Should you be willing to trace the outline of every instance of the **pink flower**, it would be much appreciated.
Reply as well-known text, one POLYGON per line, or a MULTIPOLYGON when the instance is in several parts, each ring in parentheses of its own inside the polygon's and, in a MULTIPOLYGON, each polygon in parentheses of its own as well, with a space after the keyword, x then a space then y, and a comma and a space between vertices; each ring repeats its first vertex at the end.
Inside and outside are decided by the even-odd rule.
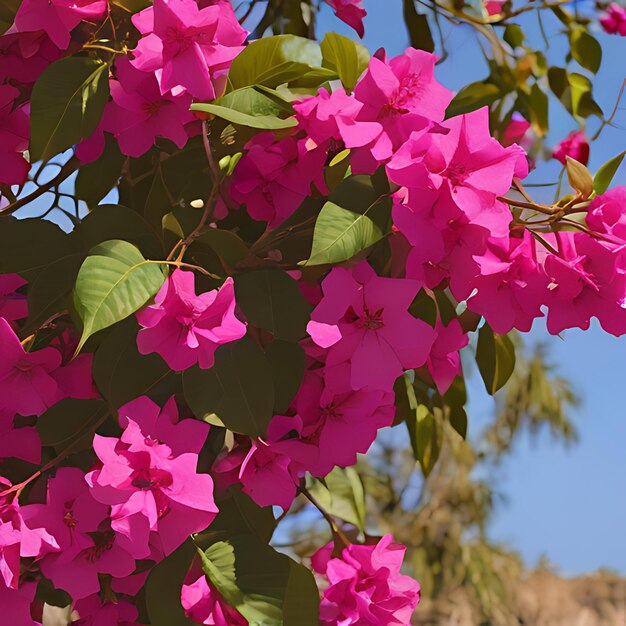
POLYGON ((227 604, 214 586, 209 582, 203 572, 195 581, 183 584, 181 592, 181 602, 187 616, 198 623, 213 626, 247 626, 248 622, 240 613, 227 604))
POLYGON ((521 114, 514 112, 509 123, 503 133, 501 141, 502 145, 505 147, 515 144, 522 144, 526 134, 531 127, 531 125, 521 114))
POLYGON ((571 131, 565 139, 558 144, 553 150, 552 157, 566 165, 566 157, 568 156, 578 161, 584 165, 588 164, 590 148, 584 133, 581 131, 571 131))
POLYGON ((45 556, 41 562, 42 571, 57 587, 65 590, 75 599, 80 599, 96 593, 100 590, 99 574, 107 574, 117 577, 128 576, 135 568, 135 561, 121 546, 109 524, 109 507, 93 499, 85 479, 85 475, 79 468, 63 468, 58 469, 55 477, 49 480, 46 504, 33 504, 23 507, 25 520, 30 524, 40 525, 54 537, 61 552, 45 556))
POLYGON ((438 391, 442 395, 448 390, 455 377, 462 374, 459 350, 468 345, 469 339, 462 329, 459 320, 455 318, 446 326, 438 319, 435 329, 437 333, 437 337, 432 347, 427 363, 428 369, 436 385, 438 391))
POLYGON ((57 382, 50 374, 60 366, 61 358, 58 352, 53 348, 48 347, 34 352, 26 352, 11 327, 4 318, 0 318, 0 353, 2 357, 0 361, 0 410, 13 414, 17 413, 21 415, 40 415, 50 406, 60 399, 57 382))
POLYGON ((330 585, 324 591, 320 609, 320 624, 348 626, 352 625, 369 624, 379 626, 405 626, 410 623, 412 614, 420 599, 420 585, 408 576, 401 574, 400 570, 406 548, 397 544, 393 544, 391 535, 385 535, 376 545, 350 545, 342 550, 341 558, 331 558, 333 545, 329 544, 316 552, 311 559, 313 571, 326 576, 330 585))
POLYGON ((235 306, 234 284, 232 278, 228 278, 220 289, 196 295, 195 290, 195 278, 193 272, 176 269, 160 289, 155 298, 155 303, 137 313, 138 322, 143 328, 137 335, 137 346, 141 354, 158 353, 172 369, 179 371, 184 370, 197 363, 204 369, 212 367, 214 363, 214 353, 220 345, 239 339, 245 335, 246 327, 234 314, 235 306))
POLYGON ((152 6, 133 16, 133 23, 144 36, 134 51, 133 65, 139 70, 150 73, 155 71, 162 94, 172 91, 176 95, 185 90, 193 97, 202 100, 211 100, 220 94, 225 85, 226 75, 231 62, 243 48, 247 33, 239 24, 229 3, 225 3, 199 8, 195 0, 155 0, 152 6))
POLYGON ((268 221, 268 228, 273 228, 286 221, 311 193, 311 185, 315 182, 318 187, 324 190, 323 169, 327 152, 318 148, 308 149, 306 140, 290 137, 277 141, 272 133, 262 133, 248 143, 246 154, 237 165, 231 185, 231 196, 237 201, 246 205, 247 212, 255 220, 268 221))
POLYGON ((378 277, 365 260, 351 270, 335 267, 322 283, 324 298, 312 313, 307 329, 313 340, 320 347, 329 348, 326 364, 332 366, 349 361, 351 368, 350 384, 353 390, 368 389, 391 390, 396 379, 405 370, 421 366, 425 363, 435 338, 435 332, 428 324, 413 317, 407 310, 419 290, 420 284, 415 280, 384 278, 378 277))
POLYGON ((15 18, 15 26, 18 32, 36 32, 43 29, 55 45, 62 50, 68 49, 70 41, 70 33, 82 20, 95 21, 102 17, 107 7, 106 0, 24 0, 21 4, 15 18))
POLYGON ((41 443, 36 428, 32 426, 15 427, 14 416, 10 413, 5 413, 0 410, 0 461, 7 458, 17 458, 36 464, 40 462, 41 458, 41 443))
POLYGON ((6 82, 19 83, 28 87, 32 86, 44 70, 52 63, 62 57, 62 51, 54 45, 44 31, 39 31, 20 33, 13 25, 0 39, 0 54, 2 58, 2 64, 0 64, 0 83, 6 82))
POLYGON ((363 19, 367 14, 366 10, 362 7, 362 0, 324 0, 334 11, 336 16, 341 20, 353 28, 362 39, 364 32, 363 19))
POLYGON ((612 2, 607 8, 607 10, 601 17, 599 21, 605 31, 609 34, 618 34, 622 36, 626 36, 626 9, 615 2, 612 2))
POLYGON ((13 626, 41 626, 39 622, 35 622, 31 616, 31 605, 34 600, 37 589, 37 582, 28 582, 21 585, 19 589, 15 589, 5 586, 0 577, 0 607, 2 607, 2 618, 6 624, 13 626))
MULTIPOLYGON (((188 450, 196 450, 199 442, 203 443, 208 430, 196 440, 187 442, 187 449, 176 456, 167 441, 163 442, 153 436, 158 433, 174 434, 174 447, 180 447, 182 433, 171 427, 171 416, 164 411, 155 421, 149 414, 143 422, 147 432, 131 419, 125 416, 126 427, 120 439, 95 435, 93 446, 103 466, 86 475, 94 498, 103 503, 111 505, 111 525, 125 549, 136 558, 146 558, 151 552, 150 543, 161 549, 166 555, 171 553, 191 534, 205 529, 215 517, 217 510, 213 498, 213 481, 209 475, 196 473, 198 454, 188 450)), ((190 435, 193 431, 185 429, 185 434, 190 435)))
POLYGON ((28 283, 16 274, 0 274, 0 317, 2 317, 8 322, 12 322, 28 317, 28 312, 27 299, 26 295, 15 291, 28 283))
POLYGON ((142 72, 134 68, 128 58, 120 58, 115 65, 115 79, 110 82, 112 100, 107 107, 104 122, 105 130, 113 133, 119 144, 122 153, 132 157, 139 157, 149 150, 154 144, 157 137, 169 139, 179 148, 183 148, 189 138, 185 125, 196 120, 189 108, 193 99, 187 94, 174 96, 169 92, 161 94, 155 74, 142 72))
POLYGON ((586 217, 586 224, 593 232, 602 235, 604 240, 608 239, 614 246, 622 246, 626 245, 626 186, 620 186, 607 191, 603 194, 594 198, 589 207, 586 217))
POLYGON ((95 594, 75 602, 74 610, 79 616, 78 620, 71 621, 71 624, 75 626, 142 626, 137 622, 138 614, 138 608, 125 599, 119 597, 115 602, 105 601, 103 602, 97 594, 95 594))
POLYGON ((29 136, 30 132, 28 114, 23 106, 15 106, 15 102, 19 95, 19 91, 15 87, 8 85, 0 85, 0 182, 7 185, 20 184, 26 180, 30 167, 22 153, 28 149, 29 136))
POLYGON ((503 7, 504 3, 505 5, 505 0, 489 0, 484 2, 485 8, 489 16, 497 15, 502 13, 503 7))

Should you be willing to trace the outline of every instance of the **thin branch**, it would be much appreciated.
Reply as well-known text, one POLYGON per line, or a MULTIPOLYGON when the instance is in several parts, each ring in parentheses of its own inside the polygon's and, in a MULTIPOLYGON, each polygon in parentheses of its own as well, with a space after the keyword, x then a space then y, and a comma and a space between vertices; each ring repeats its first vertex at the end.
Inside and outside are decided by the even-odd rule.
POLYGON ((321 514, 324 519, 328 522, 334 537, 337 537, 347 548, 351 543, 340 529, 335 521, 323 508, 306 488, 302 484, 297 488, 321 514))

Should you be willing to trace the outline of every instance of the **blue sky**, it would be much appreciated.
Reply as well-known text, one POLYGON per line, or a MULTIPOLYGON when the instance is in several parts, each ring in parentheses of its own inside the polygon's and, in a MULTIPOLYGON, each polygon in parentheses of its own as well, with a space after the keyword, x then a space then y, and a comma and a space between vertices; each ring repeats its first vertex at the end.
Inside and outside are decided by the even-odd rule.
MULTIPOLYGON (((530 566, 544 555, 564 574, 576 574, 606 566, 626 573, 626 552, 623 531, 626 509, 624 486, 626 475, 626 411, 623 392, 626 387, 626 337, 614 338, 595 326, 589 332, 567 331, 561 338, 548 336, 543 321, 537 320, 529 340, 547 342, 552 360, 559 366, 559 372, 569 378, 584 404, 572 414, 580 433, 580 442, 567 449, 551 441, 548 433, 538 438, 522 437, 512 455, 503 465, 496 479, 499 488, 509 500, 499 507, 490 528, 491 536, 519 550, 530 566)), ((455 28, 446 36, 449 57, 438 69, 438 79, 452 90, 487 76, 487 69, 470 27, 455 28)), ((401 0, 363 0, 369 14, 365 22, 365 44, 371 51, 384 46, 390 55, 400 54, 409 42, 402 22, 401 0)), ((597 31, 604 50, 604 64, 595 82, 596 98, 606 112, 612 110, 622 83, 626 77, 626 39, 607 36, 597 31)), ((620 129, 607 129, 592 146, 590 165, 592 171, 624 149, 626 141, 626 110, 622 108, 614 120, 620 129)), ((559 103, 552 105, 550 142, 555 143, 576 125, 559 103)), ((471 386, 470 422, 481 422, 480 416, 493 409, 492 401, 476 383, 471 386)), ((546 28, 556 62, 563 63, 563 44, 559 43, 558 22, 547 18, 546 28)), ((532 177, 535 182, 555 181, 561 165, 554 162, 541 162, 532 177)), ((334 30, 351 37, 355 34, 332 16, 327 9, 320 17, 319 31, 334 30)), ((526 20, 523 25, 528 35, 540 45, 536 21, 526 20)), ((626 184, 625 170, 623 166, 614 182, 626 184)))

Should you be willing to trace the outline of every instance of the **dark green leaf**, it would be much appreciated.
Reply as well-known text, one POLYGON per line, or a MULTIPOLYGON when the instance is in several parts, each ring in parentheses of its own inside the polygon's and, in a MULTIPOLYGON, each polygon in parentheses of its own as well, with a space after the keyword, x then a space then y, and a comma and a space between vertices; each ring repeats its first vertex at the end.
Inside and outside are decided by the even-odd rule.
POLYGON ((329 32, 325 36, 321 44, 321 49, 323 57, 323 66, 336 72, 343 85, 349 93, 354 87, 358 79, 367 67, 370 59, 370 54, 365 46, 337 33, 329 32))
POLYGON ((415 4, 415 0, 403 0, 403 17, 408 30, 410 42, 412 47, 430 52, 434 52, 435 47, 429 24, 426 15, 417 12, 415 4))
POLYGON ((455 96, 446 111, 446 118, 449 118, 468 113, 486 106, 490 105, 504 95, 496 85, 479 81, 470 84, 462 88, 455 96))
POLYGON ((271 364, 275 391, 274 412, 280 415, 286 412, 300 387, 305 368, 305 353, 299 344, 279 340, 275 340, 266 347, 266 356, 271 364))
MULTIPOLYGON (((108 410, 105 402, 97 399, 86 400, 70 399, 63 399, 49 409, 37 419, 36 427, 43 445, 62 449, 66 447, 73 441, 88 434, 92 435, 89 427, 94 425, 108 410)), ((91 440, 86 443, 90 444, 91 440)))
POLYGON ((189 406, 197 417, 201 418, 214 413, 229 429, 253 437, 264 436, 267 426, 273 415, 274 399, 274 385, 270 364, 266 356, 253 339, 246 337, 239 341, 223 345, 216 351, 215 364, 211 369, 203 370, 197 367, 186 370, 183 375, 184 393, 189 406))
POLYGON ((529 111, 532 125, 536 133, 540 136, 544 136, 548 130, 549 126, 549 116, 548 118, 549 102, 548 96, 536 83, 532 85, 529 98, 529 111))
POLYGON ((484 324, 479 331, 476 358, 480 372, 488 392, 492 395, 504 386, 511 376, 515 367, 515 349, 513 343, 507 335, 496 335, 488 324, 484 324))
POLYGON ((248 256, 249 252, 247 245, 237 234, 232 231, 214 228, 206 228, 196 239, 194 244, 200 244, 205 245, 212 249, 228 266, 232 267, 248 256))
POLYGON ((30 117, 31 123, 30 157, 32 161, 47 160, 89 136, 97 127, 109 96, 109 65, 89 57, 67 57, 50 64, 36 82, 32 92, 30 117))
POLYGON ((593 98, 591 81, 586 77, 577 73, 569 73, 562 68, 554 66, 549 68, 548 73, 549 84, 552 91, 568 111, 574 116, 584 118, 594 115, 602 119, 603 115, 602 109, 593 98))
POLYGON ((139 309, 155 295, 165 280, 164 266, 147 261, 136 247, 126 241, 118 240, 110 240, 102 243, 93 248, 81 267, 77 278, 74 295, 75 308, 83 323, 83 331, 77 352, 91 335, 124 319, 139 309))
POLYGON ((191 539, 187 539, 178 549, 152 568, 146 583, 146 603, 151 626, 192 626, 197 623, 185 616, 185 612, 181 604, 181 593, 182 585, 196 553, 196 549, 191 539))
POLYGON ((618 155, 602 165, 596 173, 593 180, 593 187, 596 194, 600 195, 604 193, 609 187, 626 154, 625 150, 618 155))
POLYGON ((90 208, 95 207, 117 183, 126 157, 120 152, 117 141, 107 132, 104 153, 94 162, 85 164, 79 169, 75 185, 76 196, 85 201, 90 208))
POLYGON ((3 34, 13 23, 16 14, 22 0, 4 0, 0 5, 0 34, 3 34))
POLYGON ((263 269, 236 275, 235 280, 235 288, 237 303, 253 325, 268 331, 277 338, 297 341, 304 336, 312 307, 304 297, 298 286, 297 282, 284 271, 277 269, 263 269))
POLYGON ((602 50, 601 46, 597 40, 587 32, 585 28, 581 26, 577 26, 571 30, 569 36, 572 55, 577 62, 583 67, 591 72, 595 73, 599 70, 602 59, 602 50))
POLYGON ((522 45, 524 41, 524 33, 522 29, 519 25, 515 24, 508 24, 505 29, 504 33, 503 38, 510 46, 514 48, 518 47, 522 45))

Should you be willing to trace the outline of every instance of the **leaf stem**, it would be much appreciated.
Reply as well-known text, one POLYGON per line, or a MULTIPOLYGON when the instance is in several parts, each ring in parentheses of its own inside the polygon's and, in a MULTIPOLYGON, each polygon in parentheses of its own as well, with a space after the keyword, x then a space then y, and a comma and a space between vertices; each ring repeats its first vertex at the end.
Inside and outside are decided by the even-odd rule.
POLYGON ((298 486, 298 491, 303 494, 316 509, 320 512, 322 516, 328 523, 331 529, 333 536, 338 539, 346 548, 352 544, 338 526, 334 519, 326 512, 320 504, 303 484, 298 486))

